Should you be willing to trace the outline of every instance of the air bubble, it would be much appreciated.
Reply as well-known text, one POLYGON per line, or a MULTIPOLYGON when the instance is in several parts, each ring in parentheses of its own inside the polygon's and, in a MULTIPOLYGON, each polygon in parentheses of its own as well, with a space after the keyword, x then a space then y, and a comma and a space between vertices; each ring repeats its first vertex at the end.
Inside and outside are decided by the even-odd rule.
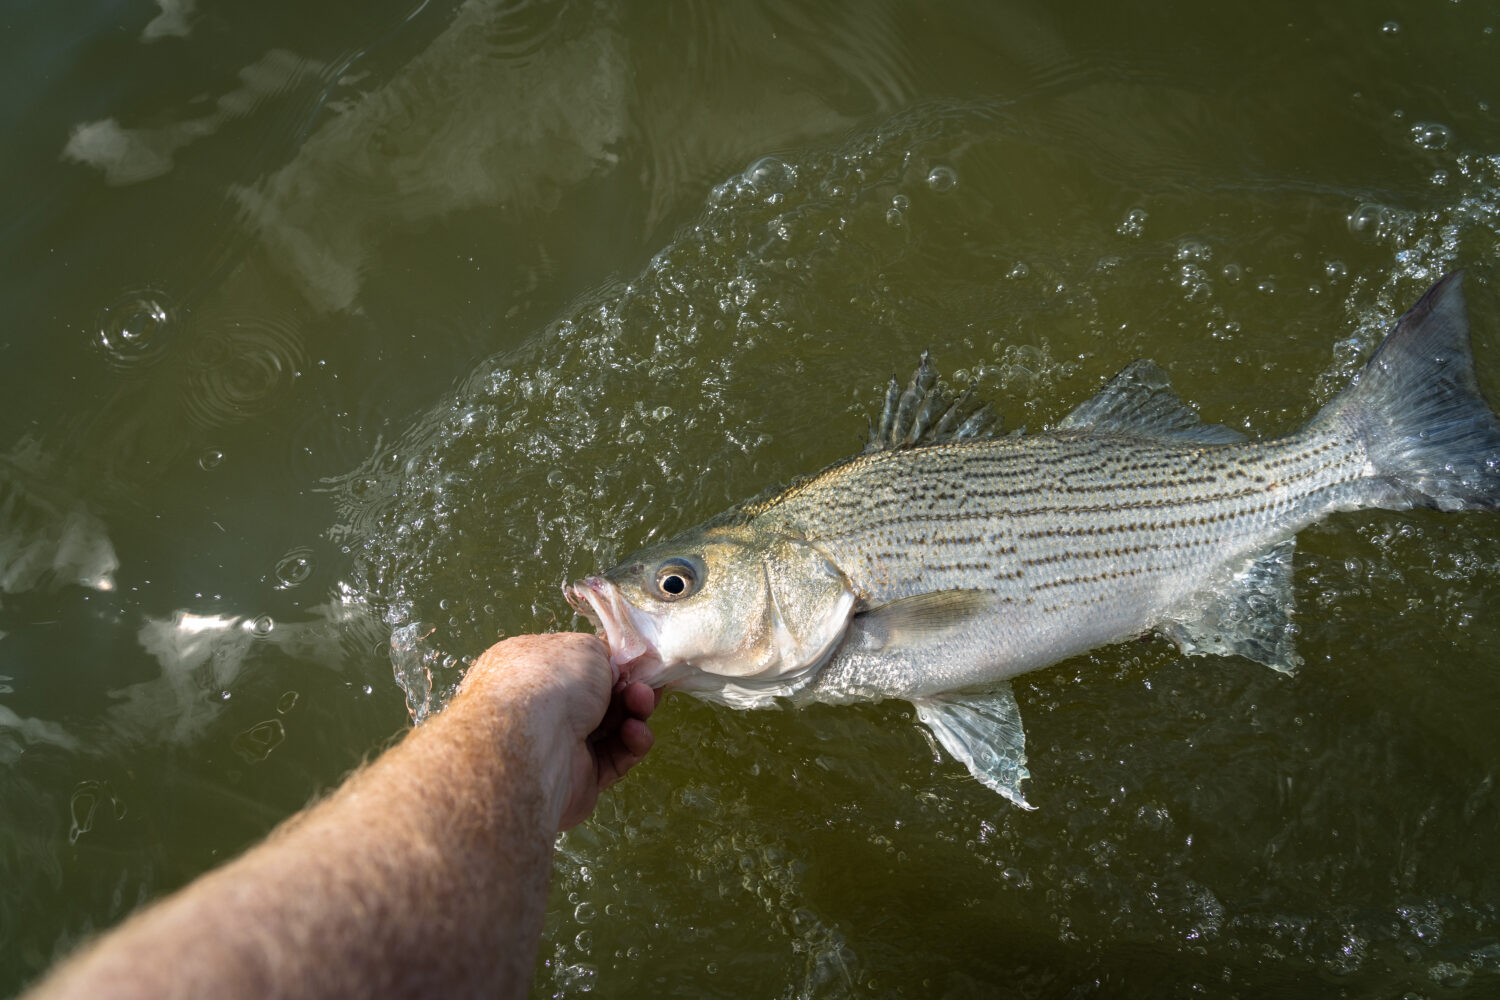
POLYGON ((940 165, 932 168, 927 177, 927 183, 930 189, 938 193, 946 193, 954 189, 958 182, 957 174, 952 168, 940 165))
POLYGON ((1380 30, 1383 35, 1389 36, 1393 36, 1400 33, 1401 27, 1398 22, 1392 20, 1383 23, 1380 30))
POLYGON ((284 693, 278 701, 276 708, 278 714, 286 714, 294 708, 299 698, 299 692, 292 690, 284 693))
POLYGON ((1127 212, 1124 218, 1116 227, 1116 231, 1121 235, 1133 238, 1138 238, 1143 234, 1145 224, 1148 218, 1148 213, 1142 208, 1135 208, 1127 212))
POLYGON ((1212 251, 1208 244, 1197 240, 1187 239, 1179 243, 1176 253, 1176 259, 1180 261, 1189 261, 1206 262, 1212 258, 1212 251))
POLYGON ((1419 122, 1411 126, 1410 134, 1414 142, 1421 148, 1431 150, 1441 150, 1447 147, 1453 138, 1453 132, 1451 128, 1444 124, 1433 122, 1419 122))
POLYGON ((744 171, 743 178, 753 192, 763 195, 784 194, 796 184, 797 176, 795 168, 775 156, 766 156, 755 161, 744 171))
POLYGON ((224 453, 219 449, 211 448, 201 452, 197 459, 197 463, 200 468, 205 471, 210 471, 218 466, 222 461, 224 457, 224 453))
POLYGON ((1391 216, 1390 210, 1383 206, 1371 203, 1365 203, 1358 206, 1348 217, 1348 228, 1353 235, 1369 240, 1379 240, 1389 235, 1391 216))
POLYGON ((262 615, 255 618, 250 624, 250 629, 253 635, 260 638, 268 637, 274 629, 274 621, 270 615, 262 615))

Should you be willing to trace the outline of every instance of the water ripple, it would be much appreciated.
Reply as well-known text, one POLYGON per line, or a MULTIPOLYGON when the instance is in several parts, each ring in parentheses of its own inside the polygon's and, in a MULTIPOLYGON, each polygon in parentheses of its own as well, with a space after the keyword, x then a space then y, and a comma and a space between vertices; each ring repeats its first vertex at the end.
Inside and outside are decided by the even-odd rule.
POLYGON ((223 320, 193 342, 188 352, 184 404, 189 421, 201 429, 211 429, 242 421, 260 412, 300 374, 304 353, 298 328, 291 322, 269 315, 223 320))

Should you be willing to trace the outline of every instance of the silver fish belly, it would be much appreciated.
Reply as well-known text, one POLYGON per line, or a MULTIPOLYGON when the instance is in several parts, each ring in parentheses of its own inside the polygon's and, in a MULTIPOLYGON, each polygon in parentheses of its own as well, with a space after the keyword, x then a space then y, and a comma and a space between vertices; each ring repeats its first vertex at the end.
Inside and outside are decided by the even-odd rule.
POLYGON ((893 698, 909 700, 943 746, 984 784, 1025 807, 1023 725, 1007 678, 1155 629, 1190 654, 1237 654, 1289 673, 1299 662, 1292 643, 1292 556, 1296 531, 1336 511, 1370 508, 1494 509, 1500 505, 1500 425, 1474 378, 1460 273, 1438 282, 1399 322, 1352 383, 1300 430, 1282 438, 1252 441, 1225 427, 1206 425, 1172 393, 1164 372, 1148 360, 1132 364, 1045 434, 996 438, 993 418, 940 385, 926 358, 904 390, 894 381, 866 452, 743 505, 567 590, 571 602, 604 630, 617 659, 646 665, 642 674, 742 708, 786 698, 838 703, 893 698))

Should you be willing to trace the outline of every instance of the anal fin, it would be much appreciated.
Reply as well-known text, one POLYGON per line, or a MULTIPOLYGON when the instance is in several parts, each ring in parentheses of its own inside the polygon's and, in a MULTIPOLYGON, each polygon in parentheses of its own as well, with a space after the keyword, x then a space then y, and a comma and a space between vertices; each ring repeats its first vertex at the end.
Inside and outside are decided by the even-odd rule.
POLYGON ((1181 616, 1171 616, 1157 628, 1187 655, 1240 655, 1290 675, 1302 663, 1294 648, 1294 628, 1289 620, 1294 608, 1292 581, 1294 539, 1287 539, 1249 561, 1222 585, 1193 602, 1181 616))
POLYGON ((1005 682, 982 693, 914 699, 919 720, 927 725, 939 742, 952 756, 965 765, 976 779, 1022 808, 1033 809, 1021 791, 1021 782, 1030 775, 1025 763, 1024 734, 1019 709, 1009 682, 1005 682))

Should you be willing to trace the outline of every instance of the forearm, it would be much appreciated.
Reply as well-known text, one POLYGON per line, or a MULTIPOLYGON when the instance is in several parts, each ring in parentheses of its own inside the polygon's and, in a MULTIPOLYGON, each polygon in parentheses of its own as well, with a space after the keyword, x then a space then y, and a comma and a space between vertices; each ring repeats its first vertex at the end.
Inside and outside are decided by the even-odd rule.
POLYGON ((68 966, 43 988, 42 995, 274 997, 521 995, 527 986, 545 905, 552 844, 558 820, 556 759, 548 752, 548 734, 527 729, 544 723, 522 693, 509 703, 463 697, 355 777, 329 799, 288 822, 265 843, 139 916, 68 966))

